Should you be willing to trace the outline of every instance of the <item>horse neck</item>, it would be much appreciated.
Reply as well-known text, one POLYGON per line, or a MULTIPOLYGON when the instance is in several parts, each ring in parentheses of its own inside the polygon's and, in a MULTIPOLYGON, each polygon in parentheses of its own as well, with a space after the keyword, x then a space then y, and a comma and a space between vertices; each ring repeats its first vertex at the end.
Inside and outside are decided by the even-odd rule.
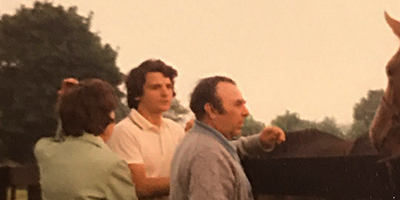
POLYGON ((399 113, 400 105, 399 106, 397 102, 400 102, 395 100, 396 96, 393 90, 393 88, 388 82, 388 85, 383 95, 383 101, 385 101, 386 105, 391 109, 397 114, 399 113))

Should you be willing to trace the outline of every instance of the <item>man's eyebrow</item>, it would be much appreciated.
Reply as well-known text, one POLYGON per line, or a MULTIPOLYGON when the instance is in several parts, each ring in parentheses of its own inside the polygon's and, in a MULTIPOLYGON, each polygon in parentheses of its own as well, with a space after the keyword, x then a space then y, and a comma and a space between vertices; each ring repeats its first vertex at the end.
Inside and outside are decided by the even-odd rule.
POLYGON ((245 104, 246 102, 246 100, 242 99, 237 99, 235 102, 235 103, 240 104, 245 104))
POLYGON ((160 83, 148 83, 149 86, 159 86, 163 84, 160 83))

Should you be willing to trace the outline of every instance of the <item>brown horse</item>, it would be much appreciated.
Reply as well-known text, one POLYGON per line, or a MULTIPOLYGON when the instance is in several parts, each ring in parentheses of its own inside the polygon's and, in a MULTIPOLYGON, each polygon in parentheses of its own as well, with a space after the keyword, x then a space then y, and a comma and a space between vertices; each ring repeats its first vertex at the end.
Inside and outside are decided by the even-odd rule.
MULTIPOLYGON (((399 157, 400 155, 400 119, 399 115, 400 107, 400 49, 397 52, 388 63, 386 67, 386 72, 388 79, 388 83, 370 128, 370 137, 373 144, 380 154, 388 160, 399 157)), ((400 22, 392 18, 385 12, 385 17, 386 21, 396 36, 400 39, 400 22)))

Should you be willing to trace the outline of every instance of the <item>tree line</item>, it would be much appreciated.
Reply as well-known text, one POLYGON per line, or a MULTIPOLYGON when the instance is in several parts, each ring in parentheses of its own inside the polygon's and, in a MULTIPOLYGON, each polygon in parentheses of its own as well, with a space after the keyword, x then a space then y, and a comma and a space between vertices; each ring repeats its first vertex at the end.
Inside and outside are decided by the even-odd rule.
MULTIPOLYGON (((313 128, 348 140, 353 140, 368 132, 369 128, 384 92, 382 88, 378 90, 369 90, 366 96, 361 98, 353 107, 353 120, 352 124, 339 125, 334 117, 326 117, 320 121, 315 121, 303 119, 301 118, 299 113, 293 112, 286 110, 285 113, 276 117, 271 121, 271 125, 277 126, 281 128, 285 131, 295 131, 313 128)), ((256 120, 251 116, 246 119, 245 126, 242 130, 244 135, 250 135, 256 133, 256 130, 261 130, 265 125, 265 124, 256 120)))

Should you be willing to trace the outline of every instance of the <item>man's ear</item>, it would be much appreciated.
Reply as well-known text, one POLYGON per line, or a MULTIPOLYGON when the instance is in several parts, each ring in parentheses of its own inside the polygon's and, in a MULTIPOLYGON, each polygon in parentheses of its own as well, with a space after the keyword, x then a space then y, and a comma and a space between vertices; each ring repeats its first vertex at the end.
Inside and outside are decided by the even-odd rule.
POLYGON ((215 119, 218 113, 213 107, 210 103, 206 103, 204 106, 204 109, 206 113, 211 119, 215 119))

